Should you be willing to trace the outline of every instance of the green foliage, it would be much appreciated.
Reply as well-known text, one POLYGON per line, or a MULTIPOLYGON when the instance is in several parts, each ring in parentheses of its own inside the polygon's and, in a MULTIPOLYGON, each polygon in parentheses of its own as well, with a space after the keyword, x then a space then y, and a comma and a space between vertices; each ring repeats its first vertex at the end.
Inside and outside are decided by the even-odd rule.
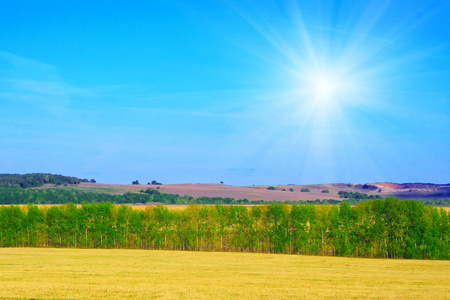
POLYGON ((299 191, 304 192, 310 192, 310 189, 306 188, 303 188, 299 191))
POLYGON ((329 193, 331 192, 327 189, 323 190, 322 189, 321 193, 329 193))
POLYGON ((381 199, 383 198, 379 195, 370 195, 363 193, 357 192, 339 191, 338 194, 340 198, 360 199, 381 199))
POLYGON ((0 187, 22 187, 20 188, 38 187, 47 184, 63 185, 64 184, 80 184, 83 180, 75 177, 71 177, 67 176, 57 175, 41 173, 32 173, 23 175, 17 174, 0 174, 0 187))
POLYGON ((289 191, 292 192, 295 190, 293 188, 289 188, 289 191))
POLYGON ((270 186, 266 189, 271 190, 276 190, 276 188, 272 186, 270 186))
POLYGON ((150 188, 146 189, 145 191, 141 191, 143 192, 151 195, 159 195, 160 193, 158 190, 150 188))
POLYGON ((66 188, 32 189, 10 188, 0 188, 0 204, 64 204, 71 203, 80 204, 84 202, 88 203, 109 202, 116 204, 156 203, 169 204, 262 204, 264 200, 256 200, 250 201, 247 199, 242 199, 236 200, 232 198, 212 197, 201 197, 195 198, 187 195, 181 196, 177 194, 165 194, 156 189, 149 188, 145 190, 141 189, 139 193, 134 193, 128 192, 121 195, 113 194, 91 192, 89 191, 66 188))
POLYGON ((450 230, 449 215, 445 210, 427 206, 418 201, 389 198, 370 200, 358 203, 354 208, 344 201, 340 206, 293 205, 277 204, 254 206, 250 209, 242 206, 206 206, 192 205, 184 210, 170 210, 163 205, 151 206, 143 210, 123 205, 117 207, 109 202, 94 203, 82 203, 80 208, 73 204, 40 208, 34 205, 23 206, 0 206, 0 247, 17 247, 28 246, 96 248, 127 248, 261 252, 391 258, 432 259, 450 259, 450 230))

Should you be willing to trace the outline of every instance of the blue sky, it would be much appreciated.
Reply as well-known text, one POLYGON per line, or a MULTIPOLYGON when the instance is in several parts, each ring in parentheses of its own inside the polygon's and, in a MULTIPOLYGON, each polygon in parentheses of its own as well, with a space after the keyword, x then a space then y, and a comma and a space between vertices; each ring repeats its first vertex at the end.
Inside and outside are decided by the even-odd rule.
POLYGON ((380 1, 38 1, 18 1, 0 2, 0 173, 47 172, 97 180, 106 183, 130 183, 137 178, 142 184, 155 179, 164 183, 224 182, 232 185, 349 182, 450 182, 450 1, 380 1))

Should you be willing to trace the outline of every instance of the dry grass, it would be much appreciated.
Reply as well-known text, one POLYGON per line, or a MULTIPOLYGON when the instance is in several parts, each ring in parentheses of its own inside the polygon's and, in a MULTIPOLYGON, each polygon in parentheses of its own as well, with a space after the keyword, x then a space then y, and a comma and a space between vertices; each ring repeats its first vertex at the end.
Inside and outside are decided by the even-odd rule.
POLYGON ((409 299, 450 299, 450 261, 366 259, 263 254, 133 250, 125 250, 18 248, 2 248, 0 252, 0 298, 105 299, 121 299, 125 298, 140 299, 196 298, 207 299, 223 298, 228 299, 275 299, 290 298, 295 299, 326 298, 330 299, 367 298, 377 299, 384 298, 409 299))
MULTIPOLYGON (((315 186, 308 186, 312 191, 308 193, 300 192, 301 186, 288 186, 276 185, 276 190, 267 190, 267 186, 233 186, 221 184, 165 184, 158 187, 160 192, 171 194, 186 195, 197 197, 203 196, 208 197, 227 197, 236 199, 263 200, 269 201, 274 200, 289 200, 293 201, 300 200, 327 199, 340 199, 337 194, 338 190, 331 185, 315 186), (324 187, 329 188, 331 192, 330 194, 320 193, 324 187), (293 188, 295 192, 289 192, 289 188, 293 188), (287 191, 282 191, 283 187, 287 191)), ((151 188, 155 189, 157 186, 149 185, 118 185, 94 183, 82 183, 74 187, 86 191, 92 190, 99 193, 103 188, 106 193, 109 188, 117 193, 134 192, 138 192, 143 189, 151 188)))
POLYGON ((445 211, 450 212, 450 207, 436 207, 439 209, 443 208, 445 211))

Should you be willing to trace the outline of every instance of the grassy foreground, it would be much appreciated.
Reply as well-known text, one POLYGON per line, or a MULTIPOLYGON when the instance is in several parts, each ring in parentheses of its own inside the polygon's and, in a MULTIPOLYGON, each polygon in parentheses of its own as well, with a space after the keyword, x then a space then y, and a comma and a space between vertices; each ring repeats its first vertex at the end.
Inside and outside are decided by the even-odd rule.
POLYGON ((381 298, 414 299, 450 299, 450 261, 368 259, 270 254, 203 252, 139 250, 120 250, 25 248, 0 248, 0 298, 102 299, 123 298, 143 299, 192 298, 212 299, 219 298, 233 299, 326 298, 381 298))

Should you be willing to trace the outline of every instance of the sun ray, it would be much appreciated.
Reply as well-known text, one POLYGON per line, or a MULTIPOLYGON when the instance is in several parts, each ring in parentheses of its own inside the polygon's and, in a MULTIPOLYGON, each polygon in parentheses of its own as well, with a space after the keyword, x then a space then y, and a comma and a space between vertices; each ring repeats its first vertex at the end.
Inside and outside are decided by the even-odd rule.
MULTIPOLYGON (((298 168, 299 178, 307 180, 316 168, 323 170, 343 167, 347 164, 356 166, 355 159, 364 160, 364 167, 378 174, 377 159, 381 159, 377 150, 371 147, 371 136, 384 137, 378 130, 377 122, 390 123, 391 111, 398 109, 395 98, 402 89, 398 84, 416 76, 423 76, 425 68, 419 62, 442 50, 429 46, 407 48, 409 40, 405 37, 437 11, 436 5, 419 4, 401 18, 395 19, 388 16, 399 6, 393 1, 345 2, 333 3, 317 2, 313 3, 288 0, 273 5, 253 7, 251 15, 241 11, 241 15, 261 36, 266 43, 246 47, 253 53, 262 58, 273 67, 275 76, 282 76, 284 83, 277 86, 269 93, 270 88, 264 91, 265 95, 258 102, 263 104, 257 111, 270 120, 265 128, 265 148, 273 140, 278 144, 284 143, 289 154, 282 159, 289 161, 298 168), (271 111, 270 117, 262 111, 271 111)), ((272 152, 279 145, 273 145, 272 152)), ((339 174, 333 174, 325 181, 339 174)), ((387 139, 385 145, 391 144, 387 139)))

